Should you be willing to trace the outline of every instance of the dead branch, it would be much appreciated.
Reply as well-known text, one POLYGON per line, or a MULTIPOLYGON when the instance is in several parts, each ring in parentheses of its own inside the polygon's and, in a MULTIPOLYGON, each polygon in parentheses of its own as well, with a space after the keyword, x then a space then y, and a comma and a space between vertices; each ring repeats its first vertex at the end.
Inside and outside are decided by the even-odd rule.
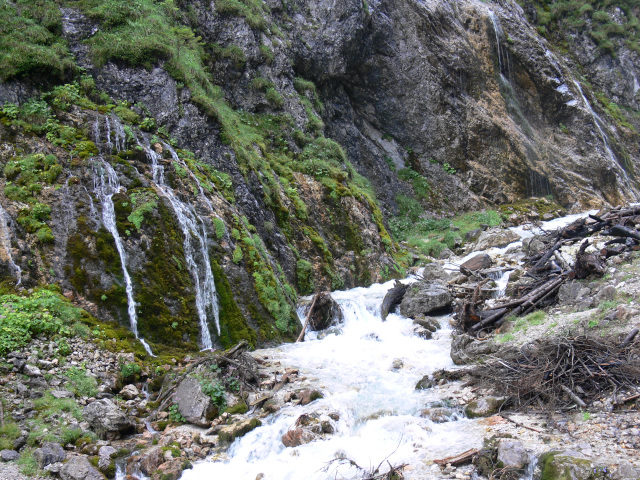
POLYGON ((474 455, 475 455, 480 451, 477 449, 470 449, 460 454, 448 457, 442 459, 434 460, 434 462, 442 467, 450 464, 453 466, 457 466, 462 465, 466 463, 470 463, 472 460, 474 455))
POLYGON ((318 298, 319 298, 320 294, 316 294, 314 297, 308 312, 303 328, 299 336, 296 341, 296 343, 303 341, 306 329, 308 325, 310 319, 313 312, 313 309, 318 298))

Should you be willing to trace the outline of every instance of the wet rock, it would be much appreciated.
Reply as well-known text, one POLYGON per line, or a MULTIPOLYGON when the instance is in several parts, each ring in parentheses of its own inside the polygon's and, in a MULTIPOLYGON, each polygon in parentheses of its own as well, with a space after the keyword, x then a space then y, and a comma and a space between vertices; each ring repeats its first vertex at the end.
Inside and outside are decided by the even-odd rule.
POLYGON ((523 250, 526 254, 531 256, 541 252, 546 249, 545 243, 541 240, 539 236, 534 236, 523 239, 522 244, 523 242, 523 250))
POLYGON ((395 359, 394 361, 393 359, 391 370, 393 371, 397 371, 402 369, 404 365, 403 361, 400 359, 395 359))
POLYGON ((284 434, 281 439, 285 447, 294 447, 314 441, 324 433, 328 434, 333 433, 333 427, 328 420, 322 421, 319 419, 317 414, 303 414, 296 420, 295 427, 284 434))
POLYGON ((4 462, 8 462, 17 460, 19 457, 19 453, 17 452, 18 451, 5 449, 5 450, 0 451, 0 459, 4 462))
POLYGON ((465 408, 465 413, 469 418, 486 417, 490 416, 498 412, 499 409, 507 399, 506 397, 499 397, 487 396, 468 404, 465 408))
POLYGON ((313 331, 317 331, 324 330, 332 326, 338 325, 344 321, 344 317, 341 307, 333 299, 329 293, 320 293, 318 295, 309 319, 309 328, 313 331))
POLYGON ((428 375, 424 375, 417 383, 415 387, 416 390, 423 390, 431 388, 435 385, 435 381, 428 375))
POLYGON ((491 257, 487 254, 478 254, 461 264, 461 266, 469 270, 474 271, 485 269, 491 267, 492 263, 491 257))
POLYGON ((302 428, 296 428, 291 430, 290 430, 283 435, 281 439, 283 444, 287 447, 294 447, 299 446, 303 444, 309 443, 319 437, 312 432, 306 429, 302 428))
POLYGON ((523 445, 519 440, 504 439, 499 442, 497 453, 498 451, 498 461, 502 462, 505 467, 521 469, 527 465, 529 461, 529 457, 523 445))
POLYGON ((94 431, 103 439, 115 439, 120 437, 122 433, 131 432, 134 428, 135 424, 130 417, 109 399, 103 399, 92 402, 83 409, 83 417, 89 424, 94 431))
POLYGON ((260 420, 253 418, 254 419, 249 419, 221 428, 218 434, 220 443, 231 444, 235 439, 243 436, 262 424, 260 420))
POLYGON ((452 298, 446 285, 438 282, 419 282, 411 285, 405 294, 400 306, 400 311, 403 316, 411 318, 417 318, 419 316, 446 310, 451 307, 452 298))
POLYGON ((164 462, 163 452, 161 447, 154 447, 142 455, 139 461, 140 470, 147 475, 151 475, 157 471, 159 466, 164 462))
POLYGON ((297 395, 300 400, 300 405, 306 405, 316 400, 325 397, 320 391, 312 389, 305 389, 297 393, 297 395))
POLYGON ((415 325, 413 331, 414 335, 415 335, 426 340, 430 340, 433 336, 433 332, 419 325, 415 325))
POLYGON ((398 281, 396 281, 394 285, 386 294, 383 300, 381 308, 381 317, 384 322, 390 312, 392 312, 395 307, 400 304, 409 286, 408 284, 404 284, 398 281))
POLYGON ((60 471, 60 477, 64 480, 103 480, 107 478, 92 466, 87 457, 83 456, 74 456, 66 462, 60 471))
POLYGON ((126 400, 131 400, 136 398, 139 396, 139 392, 135 385, 131 384, 129 384, 124 387, 119 393, 122 398, 126 400))
POLYGON ((99 448, 98 454, 99 458, 98 467, 100 471, 106 472, 109 468, 113 462, 112 457, 118 452, 115 448, 109 445, 105 445, 99 448))
POLYGON ((418 325, 432 332, 434 332, 440 329, 440 323, 438 319, 434 317, 420 316, 414 319, 413 323, 418 325))
POLYGON ((178 410, 187 422, 198 426, 207 427, 211 421, 217 414, 217 409, 211 400, 211 398, 202 391, 202 387, 199 381, 191 377, 187 377, 180 382, 176 390, 173 398, 173 402, 178 405, 178 410))
POLYGON ((60 444, 53 442, 46 442, 42 447, 35 450, 33 454, 34 458, 38 464, 40 468, 44 468, 47 465, 58 462, 62 462, 66 457, 65 451, 60 444))
POLYGON ((493 342, 487 341, 482 341, 466 334, 457 335, 452 341, 451 348, 451 358, 456 365, 462 365, 475 362, 481 357, 495 352, 498 348, 493 342))
POLYGON ((435 407, 433 408, 428 408, 421 411, 421 416, 430 420, 435 423, 443 423, 451 421, 455 411, 449 408, 441 407, 435 407))
POLYGON ((504 247, 514 242, 518 241, 520 237, 514 231, 503 229, 491 229, 484 232, 480 235, 476 244, 473 250, 485 250, 494 247, 499 248, 504 247))

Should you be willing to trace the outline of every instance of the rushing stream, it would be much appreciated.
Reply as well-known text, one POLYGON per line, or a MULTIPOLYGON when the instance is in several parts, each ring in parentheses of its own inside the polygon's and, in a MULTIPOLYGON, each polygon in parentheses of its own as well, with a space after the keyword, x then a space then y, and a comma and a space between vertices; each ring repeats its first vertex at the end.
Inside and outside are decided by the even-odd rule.
MULTIPOLYGON (((263 479, 360 479, 362 474, 348 462, 335 459, 349 459, 365 469, 370 469, 382 463, 381 472, 388 470, 387 461, 394 465, 406 463, 410 466, 404 473, 407 479, 437 478, 440 469, 429 461, 457 454, 482 445, 484 426, 455 412, 447 423, 435 423, 420 414, 428 406, 448 404, 440 389, 415 390, 416 383, 425 375, 443 368, 454 368, 450 355, 451 333, 448 317, 440 317, 441 329, 428 341, 414 334, 412 320, 391 313, 383 323, 379 311, 385 294, 393 285, 393 281, 383 284, 332 293, 332 297, 342 306, 345 321, 339 330, 322 337, 312 332, 303 343, 289 344, 255 353, 274 361, 280 361, 283 369, 287 366, 298 368, 311 388, 319 388, 325 397, 305 406, 288 406, 266 420, 263 425, 231 444, 226 461, 202 462, 184 472, 183 479, 231 478, 253 480, 263 473, 263 479), (281 436, 294 426, 297 418, 304 413, 338 414, 340 419, 334 422, 335 433, 307 444, 287 449, 281 441, 281 436)), ((591 212, 542 223, 544 230, 559 228, 591 212)), ((532 236, 531 232, 521 228, 513 228, 521 237, 532 236)), ((506 284, 508 273, 504 272, 499 280, 501 290, 506 284)), ((496 252, 502 252, 519 244, 515 243, 496 252)))
POLYGON ((454 367, 450 357, 450 329, 447 316, 441 318, 442 328, 433 340, 425 340, 413 334, 413 321, 391 313, 383 323, 380 316, 380 307, 385 294, 393 282, 337 292, 331 295, 342 307, 345 319, 340 334, 331 334, 321 339, 308 339, 303 343, 284 345, 278 348, 259 351, 263 355, 300 369, 300 375, 309 377, 316 388, 320 387, 326 397, 305 406, 294 406, 283 409, 263 426, 251 432, 233 444, 229 451, 230 460, 225 463, 201 463, 185 473, 183 479, 228 478, 253 480, 260 472, 268 479, 302 479, 349 478, 359 478, 358 470, 336 461, 325 471, 329 461, 344 456, 365 468, 376 466, 386 458, 392 464, 409 463, 415 468, 406 478, 422 478, 431 467, 424 464, 426 460, 440 458, 481 445, 482 439, 473 422, 460 416, 447 423, 437 424, 419 415, 430 402, 440 401, 431 391, 415 391, 415 384, 421 377, 438 369, 454 367), (280 437, 290 429, 302 413, 338 413, 339 419, 334 425, 336 432, 324 439, 294 448, 285 448, 280 437), (393 363, 402 360, 403 368, 393 369, 393 363))

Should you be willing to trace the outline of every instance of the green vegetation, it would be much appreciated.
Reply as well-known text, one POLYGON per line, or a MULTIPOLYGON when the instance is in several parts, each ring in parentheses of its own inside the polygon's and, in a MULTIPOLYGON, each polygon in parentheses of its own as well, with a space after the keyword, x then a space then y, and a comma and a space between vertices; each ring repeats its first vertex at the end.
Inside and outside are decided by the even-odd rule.
POLYGON ((537 0, 538 14, 538 29, 542 34, 563 36, 565 31, 587 31, 589 35, 603 53, 615 54, 617 44, 623 44, 633 51, 640 52, 640 22, 637 16, 637 3, 633 0, 537 0), (611 14, 615 8, 620 8, 620 14, 614 19, 611 14))
POLYGON ((43 334, 51 337, 58 336, 73 336, 73 331, 72 327, 88 314, 82 310, 72 306, 70 302, 60 295, 50 290, 42 288, 28 296, 8 295, 0 295, 0 355, 4 355, 27 344, 33 336, 43 334))
POLYGON ((77 367, 72 367, 64 373, 66 375, 69 381, 67 385, 68 389, 79 396, 91 397, 97 395, 98 392, 97 387, 97 382, 95 378, 87 375, 87 373, 85 369, 77 367))
POLYGON ((61 38, 62 24, 59 6, 52 0, 16 0, 12 2, 0 2, 0 83, 12 78, 23 78, 29 76, 35 76, 45 81, 49 78, 54 81, 63 79, 74 73, 76 69, 75 63, 66 45, 65 41, 61 38))
POLYGON ((145 217, 150 215, 157 209, 157 196, 153 190, 143 190, 145 191, 133 192, 130 196, 133 207, 131 214, 127 218, 139 231, 145 217))

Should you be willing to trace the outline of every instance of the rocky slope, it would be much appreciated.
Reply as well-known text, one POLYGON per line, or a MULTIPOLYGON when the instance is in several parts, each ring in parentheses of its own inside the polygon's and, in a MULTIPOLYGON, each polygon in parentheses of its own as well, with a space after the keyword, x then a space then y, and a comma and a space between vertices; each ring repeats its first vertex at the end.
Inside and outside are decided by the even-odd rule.
POLYGON ((634 77, 638 68, 638 52, 620 43, 607 53, 592 49, 590 36, 576 36, 576 59, 541 36, 529 11, 510 1, 340 1, 233 0, 165 2, 42 1, 36 9, 21 0, 3 9, 2 114, 0 158, 4 167, 1 228, 4 279, 28 287, 57 282, 67 296, 103 320, 115 320, 134 329, 154 347, 161 344, 190 349, 209 345, 230 345, 243 338, 255 346, 293 338, 299 327, 293 311, 297 293, 362 285, 400 275, 409 262, 389 234, 387 219, 404 214, 408 199, 418 200, 427 212, 449 213, 532 196, 552 196, 564 206, 616 203, 636 197, 638 187, 634 175, 638 146, 634 77), (617 112, 604 107, 594 89, 629 109, 617 112), (113 203, 115 227, 110 229, 105 214, 113 203))

